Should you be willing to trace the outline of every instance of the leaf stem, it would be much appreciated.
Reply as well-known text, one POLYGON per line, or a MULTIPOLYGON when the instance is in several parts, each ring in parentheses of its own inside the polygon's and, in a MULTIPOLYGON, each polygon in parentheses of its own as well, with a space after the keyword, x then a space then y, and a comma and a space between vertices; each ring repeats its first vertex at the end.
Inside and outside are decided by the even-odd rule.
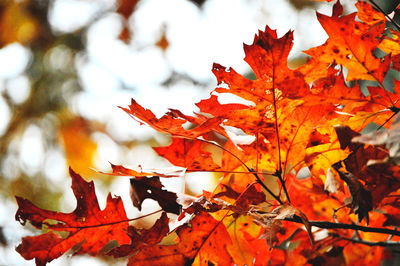
POLYGON ((141 216, 129 219, 126 219, 118 221, 100 224, 91 225, 83 226, 76 226, 58 227, 57 224, 53 225, 45 223, 42 223, 48 225, 49 229, 54 229, 52 230, 61 231, 58 229, 62 229, 64 228, 68 229, 73 228, 79 229, 92 228, 98 227, 107 226, 113 225, 121 223, 130 222, 136 220, 137 220, 153 215, 163 211, 162 209, 155 211, 141 216))
POLYGON ((202 139, 196 139, 202 141, 220 148, 225 151, 232 155, 235 158, 240 161, 243 166, 251 173, 253 174, 259 184, 276 200, 281 204, 283 204, 282 200, 276 195, 265 185, 257 174, 253 169, 249 167, 236 155, 230 151, 216 143, 202 139))
POLYGON ((257 181, 257 183, 258 183, 272 196, 282 205, 283 205, 283 203, 279 196, 275 195, 262 181, 255 171, 252 168, 248 170, 255 176, 255 177, 257 181))
POLYGON ((275 174, 279 179, 284 190, 289 205, 291 205, 291 203, 289 195, 285 185, 285 182, 282 177, 282 165, 281 152, 280 143, 279 128, 277 114, 276 98, 275 91, 275 68, 273 68, 273 84, 272 88, 273 104, 274 109, 275 127, 277 139, 278 151, 278 164, 279 162, 278 168, 275 174))

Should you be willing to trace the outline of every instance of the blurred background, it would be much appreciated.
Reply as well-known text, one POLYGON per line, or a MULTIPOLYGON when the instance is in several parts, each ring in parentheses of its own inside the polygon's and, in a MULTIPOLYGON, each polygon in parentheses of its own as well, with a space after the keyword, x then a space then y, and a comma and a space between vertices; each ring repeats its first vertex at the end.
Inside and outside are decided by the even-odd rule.
MULTIPOLYGON (((15 250, 22 236, 40 233, 28 225, 23 227, 13 219, 17 208, 14 195, 26 198, 42 208, 66 212, 72 212, 77 205, 70 188, 71 182, 67 171, 69 166, 88 180, 94 180, 100 204, 104 208, 107 192, 122 196, 129 218, 138 216, 139 212, 133 208, 129 196, 129 179, 125 177, 111 177, 92 170, 111 172, 109 162, 129 167, 158 168, 171 166, 167 161, 156 156, 151 147, 167 145, 170 138, 138 124, 117 106, 127 107, 132 97, 159 117, 171 107, 190 115, 198 110, 194 104, 209 95, 216 85, 211 69, 213 62, 232 67, 245 76, 252 72, 244 61, 243 43, 250 44, 258 30, 268 25, 281 36, 289 30, 294 30, 294 46, 289 59, 289 65, 294 68, 302 64, 306 57, 301 51, 323 43, 327 37, 316 19, 315 11, 330 15, 332 3, 302 0, 95 0, 1 0, 0 5, 0 239, 0 265, 33 265, 34 261, 26 262, 15 250)), ((212 189, 213 175, 197 173, 186 175, 187 192, 195 194, 212 189)), ((63 256, 49 265, 107 265, 111 262, 99 258, 63 256)), ((169 190, 184 192, 184 180, 163 180, 169 190)), ((354 0, 343 1, 346 13, 354 11, 354 0)), ((156 204, 147 199, 143 214, 148 213, 153 208, 158 209, 156 204)))

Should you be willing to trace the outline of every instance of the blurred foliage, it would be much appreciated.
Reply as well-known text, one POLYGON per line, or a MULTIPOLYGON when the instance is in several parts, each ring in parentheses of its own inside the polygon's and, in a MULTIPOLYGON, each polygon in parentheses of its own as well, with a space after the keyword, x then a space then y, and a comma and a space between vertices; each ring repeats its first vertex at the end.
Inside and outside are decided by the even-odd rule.
MULTIPOLYGON (((70 33, 58 34, 52 30, 48 17, 50 1, 41 0, 35 1, 3 1, 0 5, 0 22, 2 30, 0 37, 0 43, 2 47, 14 42, 18 42, 28 48, 31 54, 30 61, 23 75, 30 81, 29 95, 25 101, 17 103, 4 91, 2 95, 11 110, 11 117, 4 133, 0 138, 1 172, 0 181, 6 186, 2 191, 4 196, 12 196, 16 194, 29 198, 46 208, 55 208, 61 193, 52 189, 46 182, 41 171, 29 177, 23 171, 14 169, 15 176, 4 176, 8 174, 4 169, 9 164, 10 152, 15 154, 14 158, 18 156, 18 150, 10 151, 9 144, 20 141, 24 132, 29 125, 35 125, 42 129, 44 133, 45 147, 57 146, 61 147, 56 134, 60 123, 59 116, 67 107, 67 103, 73 93, 81 89, 78 81, 77 72, 74 66, 74 56, 84 48, 82 36, 83 30, 70 33)), ((18 162, 14 162, 15 166, 19 166, 18 162)))
MULTIPOLYGON (((103 186, 110 186, 114 177, 102 175, 93 171, 98 153, 98 144, 93 135, 99 132, 112 139, 104 124, 98 121, 90 120, 71 110, 71 103, 76 95, 83 90, 77 60, 87 60, 87 34, 90 27, 96 22, 112 13, 118 15, 122 21, 122 29, 118 38, 127 44, 132 40, 132 28, 128 21, 135 10, 138 1, 128 0, 115 0, 106 4, 82 26, 69 31, 59 31, 52 25, 51 14, 57 0, 1 0, 0 5, 0 51, 17 43, 28 51, 28 64, 22 72, 16 75, 28 81, 28 94, 17 101, 8 87, 10 82, 15 76, 6 77, 0 81, 4 86, 0 91, 0 98, 11 112, 8 118, 0 114, 1 119, 8 122, 3 132, 0 133, 0 197, 2 202, 14 201, 14 195, 29 199, 43 209, 59 210, 66 183, 47 177, 45 171, 45 162, 54 154, 48 151, 60 151, 64 158, 65 182, 70 182, 66 171, 69 166, 86 178, 99 178, 103 186), (36 170, 21 162, 21 146, 26 133, 32 127, 39 129, 43 150, 36 152, 45 154, 36 170)), ((152 44, 165 52, 169 43, 163 27, 158 43, 152 44)), ((0 245, 4 246, 16 244, 7 242, 7 237, 4 228, 9 225, 0 224, 0 245)), ((112 140, 126 151, 137 145, 136 141, 122 141, 112 140)), ((150 139, 149 144, 158 145, 154 140, 150 139)), ((102 1, 93 2, 93 8, 102 1)), ((86 0, 76 0, 83 2, 91 2, 86 0)))

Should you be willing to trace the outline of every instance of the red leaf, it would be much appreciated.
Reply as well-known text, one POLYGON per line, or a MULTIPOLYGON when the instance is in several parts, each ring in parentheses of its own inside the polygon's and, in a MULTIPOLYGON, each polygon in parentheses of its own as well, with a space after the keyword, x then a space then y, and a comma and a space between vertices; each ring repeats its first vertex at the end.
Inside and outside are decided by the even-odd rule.
POLYGON ((173 177, 179 177, 183 175, 184 173, 184 169, 180 168, 175 168, 163 169, 162 171, 158 170, 149 169, 143 170, 140 165, 136 168, 138 169, 133 169, 127 168, 121 165, 115 165, 110 163, 112 169, 112 173, 108 173, 100 172, 100 173, 109 175, 118 176, 142 177, 154 176, 158 176, 166 178, 173 177))
POLYGON ((106 255, 111 255, 115 257, 122 257, 127 256, 147 246, 151 245, 155 245, 159 243, 169 232, 169 228, 168 223, 169 219, 164 211, 161 216, 150 229, 138 229, 132 226, 129 227, 127 232, 131 239, 131 243, 129 244, 119 246, 112 250, 106 255))
POLYGON ((231 245, 231 239, 223 223, 217 221, 210 215, 204 212, 195 216, 189 225, 185 225, 177 229, 176 232, 179 238, 178 243, 173 245, 157 245, 146 247, 141 250, 135 255, 130 258, 128 265, 133 265, 138 266, 143 265, 191 265, 192 263, 198 265, 210 265, 210 263, 216 265, 231 265, 233 262, 227 248, 231 245))
POLYGON ((307 50, 306 53, 313 57, 309 63, 301 68, 301 72, 308 75, 310 81, 326 75, 326 70, 329 65, 336 63, 345 66, 348 70, 347 80, 352 80, 359 79, 377 81, 382 83, 387 72, 390 66, 390 60, 381 60, 374 55, 374 52, 381 40, 385 29, 385 23, 378 24, 373 27, 365 23, 355 21, 356 13, 339 17, 339 12, 335 12, 331 17, 318 13, 317 14, 318 19, 322 26, 329 36, 329 38, 323 45, 307 50))
POLYGON ((211 156, 210 152, 204 150, 205 143, 203 141, 195 139, 191 140, 179 138, 173 138, 172 142, 169 146, 163 147, 157 147, 153 148, 158 154, 166 159, 174 165, 182 167, 187 168, 188 171, 202 171, 200 170, 209 171, 217 170, 220 168, 214 161, 211 156))
POLYGON ((167 114, 158 119, 150 110, 146 109, 139 105, 136 101, 132 99, 129 109, 120 107, 126 112, 133 118, 142 124, 146 124, 150 126, 156 130, 160 132, 170 134, 174 136, 179 136, 188 138, 192 139, 197 137, 208 133, 214 130, 224 135, 224 130, 218 126, 221 122, 219 118, 210 119, 206 119, 202 117, 195 117, 191 116, 183 115, 180 111, 171 109, 167 114), (193 123, 194 127, 188 130, 183 128, 183 124, 188 122, 193 123))
POLYGON ((198 106, 202 112, 211 114, 215 116, 227 115, 226 114, 226 113, 237 110, 245 109, 249 107, 248 106, 243 104, 220 104, 218 101, 218 97, 215 95, 211 95, 210 99, 202 100, 195 105, 198 106))
POLYGON ((19 207, 16 214, 16 220, 18 220, 23 224, 28 221, 40 230, 44 224, 50 230, 69 233, 66 237, 62 237, 54 232, 49 232, 45 234, 37 236, 23 238, 23 242, 17 248, 17 250, 26 260, 35 259, 37 264, 43 265, 59 257, 77 244, 81 245, 74 254, 80 254, 87 253, 93 256, 97 255, 108 242, 115 239, 121 245, 130 243, 130 239, 126 232, 128 225, 128 221, 121 197, 113 198, 110 193, 107 198, 106 206, 104 210, 100 209, 95 193, 93 181, 87 182, 81 177, 70 169, 70 174, 72 178, 72 189, 77 200, 77 208, 71 213, 64 213, 40 209, 27 200, 16 196, 17 202, 19 207))

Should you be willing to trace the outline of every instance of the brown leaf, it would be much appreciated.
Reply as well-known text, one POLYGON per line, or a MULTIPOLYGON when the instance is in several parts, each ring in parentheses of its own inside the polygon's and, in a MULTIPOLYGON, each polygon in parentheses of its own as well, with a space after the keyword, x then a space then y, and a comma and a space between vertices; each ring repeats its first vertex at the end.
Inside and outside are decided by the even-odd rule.
POLYGON ((298 209, 292 206, 288 205, 282 205, 274 209, 273 213, 275 213, 278 215, 273 219, 278 220, 283 220, 286 218, 292 218, 296 215, 298 215, 306 228, 308 235, 312 245, 314 245, 314 239, 313 235, 311 231, 311 225, 304 213, 303 213, 298 209))
POLYGON ((360 136, 353 138, 353 142, 361 143, 371 145, 385 145, 389 152, 388 156, 390 160, 397 164, 400 163, 400 145, 399 141, 400 137, 400 117, 398 114, 388 130, 384 130, 376 131, 360 136))
POLYGON ((338 173, 341 179, 346 182, 349 188, 351 196, 352 204, 353 209, 354 213, 358 215, 358 221, 361 222, 365 218, 368 225, 369 222, 369 217, 368 212, 372 210, 372 199, 371 192, 365 189, 363 184, 359 181, 357 179, 352 173, 347 172, 343 172, 339 170, 335 169, 338 173))
POLYGON ((163 189, 163 186, 158 176, 152 176, 154 177, 134 178, 130 179, 131 187, 131 198, 134 206, 141 210, 141 206, 144 200, 148 198, 152 199, 158 202, 162 209, 167 212, 178 214, 180 213, 182 206, 177 203, 177 195, 174 193, 163 189))

